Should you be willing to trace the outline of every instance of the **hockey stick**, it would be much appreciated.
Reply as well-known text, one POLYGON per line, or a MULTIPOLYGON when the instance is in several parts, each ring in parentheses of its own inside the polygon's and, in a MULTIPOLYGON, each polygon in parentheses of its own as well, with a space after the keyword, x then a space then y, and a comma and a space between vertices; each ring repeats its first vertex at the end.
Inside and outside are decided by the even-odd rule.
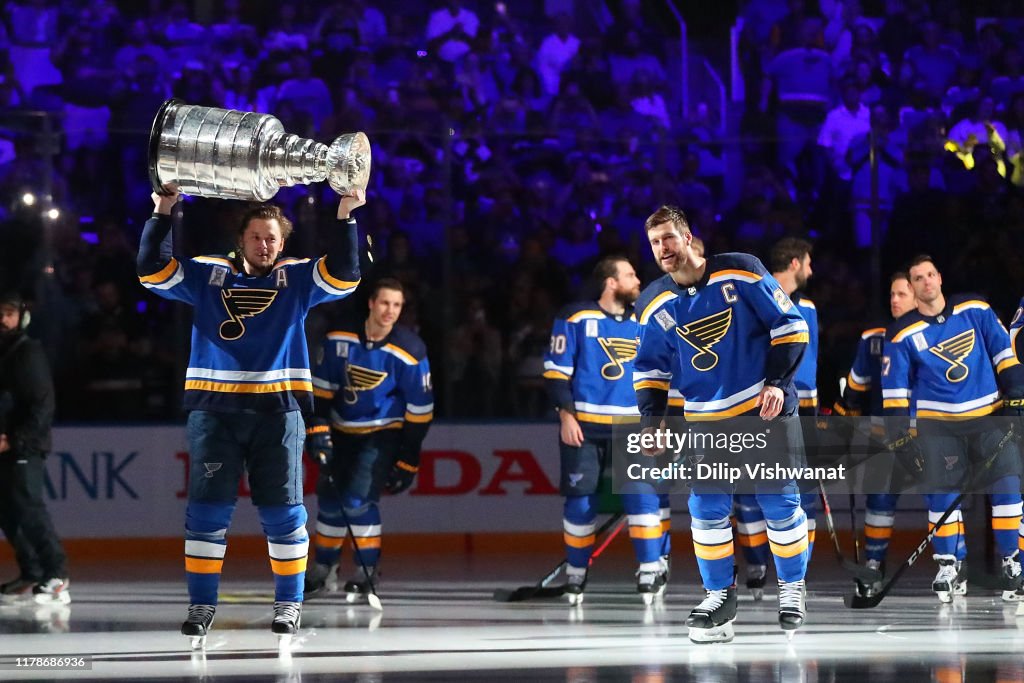
MULTIPOLYGON (((568 560, 564 559, 544 577, 534 585, 521 586, 513 590, 501 589, 496 589, 493 594, 493 600, 501 602, 519 602, 535 598, 558 597, 564 594, 564 585, 552 587, 550 584, 567 564, 568 560)), ((599 536, 615 526, 591 555, 590 562, 596 559, 618 533, 626 521, 625 513, 618 512, 603 523, 594 534, 599 536)))
POLYGON ((854 543, 854 562, 860 566, 860 544, 857 524, 856 507, 856 497, 852 490, 849 494, 849 509, 851 533, 854 543))
MULTIPOLYGON (((347 533, 352 542, 356 557, 366 579, 370 592, 366 597, 369 605, 374 609, 382 611, 382 604, 377 594, 373 578, 367 569, 362 552, 358 543, 346 512, 345 512, 343 505, 340 509, 346 526, 347 533)), ((330 477, 332 485, 334 477, 330 477)))
MULTIPOLYGON (((973 487, 962 485, 960 493, 950 504, 911 554, 877 592, 869 597, 864 596, 858 593, 844 596, 844 604, 850 609, 864 609, 876 607, 882 601, 905 571, 911 567, 926 550, 933 538, 946 521, 958 508, 966 495, 965 491, 973 487)), ((996 446, 993 452, 982 465, 973 478, 975 484, 981 477, 993 464, 1006 444, 1016 438, 1015 428, 1012 424, 1011 427, 996 446)))
POLYGON ((882 577, 881 572, 858 563, 852 562, 843 555, 840 545, 828 498, 823 483, 818 482, 819 493, 829 534, 831 538, 834 552, 837 560, 842 567, 853 575, 856 579, 865 583, 880 581, 882 577))

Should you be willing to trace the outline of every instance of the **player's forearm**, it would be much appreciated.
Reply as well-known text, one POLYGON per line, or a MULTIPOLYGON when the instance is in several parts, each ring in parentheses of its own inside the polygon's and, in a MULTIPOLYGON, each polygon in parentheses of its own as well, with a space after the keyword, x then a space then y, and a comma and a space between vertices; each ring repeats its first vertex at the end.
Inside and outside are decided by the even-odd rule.
POLYGON ((146 223, 142 232, 139 251, 137 257, 137 273, 141 276, 151 275, 160 271, 171 261, 170 249, 162 249, 161 245, 170 233, 172 225, 170 216, 165 214, 154 214, 146 223))
POLYGON ((1011 398, 1020 398, 1024 397, 1024 365, 1017 364, 1006 367, 998 373, 998 380, 1004 396, 1011 398))
POLYGON ((330 232, 325 264, 328 272, 332 277, 348 282, 357 282, 360 278, 358 232, 357 224, 353 217, 346 220, 340 220, 331 228, 330 232))
POLYGON ((807 343, 794 342, 772 346, 768 354, 765 378, 765 385, 780 387, 784 386, 792 381, 807 349, 807 343))
POLYGON ((545 388, 550 400, 555 407, 571 412, 575 412, 575 403, 572 394, 569 381, 564 380, 547 378, 545 381, 545 388))
POLYGON ((660 420, 667 412, 668 400, 668 390, 653 388, 636 389, 637 403, 637 407, 642 417, 649 418, 656 418, 660 420))
POLYGON ((418 464, 422 445, 430 426, 430 422, 422 423, 406 421, 403 426, 402 433, 401 445, 399 453, 399 457, 407 462, 414 464, 418 464))

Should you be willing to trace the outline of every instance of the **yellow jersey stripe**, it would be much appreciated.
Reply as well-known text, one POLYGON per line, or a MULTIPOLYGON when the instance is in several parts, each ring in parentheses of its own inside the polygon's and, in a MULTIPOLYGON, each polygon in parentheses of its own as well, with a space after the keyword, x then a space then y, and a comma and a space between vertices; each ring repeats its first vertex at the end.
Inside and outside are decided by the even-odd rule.
POLYGON ((805 536, 797 541, 789 544, 784 545, 769 541, 769 545, 772 553, 776 556, 786 558, 793 557, 806 551, 808 547, 808 537, 805 536))
POLYGON ((319 259, 317 264, 317 268, 321 278, 331 286, 337 289, 345 290, 354 288, 358 286, 360 280, 352 281, 346 281, 335 278, 327 271, 326 264, 326 257, 319 259))
POLYGON ((650 317, 661 305, 670 300, 677 297, 675 293, 667 291, 660 294, 651 301, 642 313, 639 320, 639 324, 644 325, 646 324, 650 317))
POLYGON ((917 410, 917 417, 927 419, 937 419, 956 420, 967 419, 989 415, 999 410, 1002 406, 1002 401, 998 400, 990 405, 973 410, 966 411, 958 413, 954 413, 932 410, 917 410))
POLYGON ((760 532, 755 534, 749 534, 738 533, 738 540, 740 545, 746 547, 755 547, 762 546, 768 543, 768 537, 766 532, 760 532))
POLYGON ((258 394, 291 391, 299 391, 313 393, 314 389, 312 382, 300 380, 285 380, 277 382, 248 384, 244 383, 223 382, 207 380, 185 380, 185 391, 205 391, 227 393, 258 394))
POLYGON ((809 335, 806 331, 780 337, 771 340, 771 346, 773 346, 790 343, 809 343, 809 335))
POLYGON ((393 422, 383 425, 375 425, 366 427, 348 426, 343 426, 335 423, 334 428, 341 432, 349 434, 365 434, 388 429, 401 429, 403 426, 403 422, 393 422))
POLYGON ((140 276, 139 279, 141 283, 158 284, 171 278, 179 266, 178 261, 172 257, 169 263, 162 269, 158 272, 147 276, 140 276))
POLYGON ((555 370, 548 370, 543 373, 543 378, 548 379, 569 381, 570 377, 562 372, 555 370))
POLYGON ((1008 368, 1016 365, 1020 365, 1020 362, 1015 357, 1011 357, 1004 360, 997 364, 996 368, 997 372, 1001 372, 1008 368))
POLYGON ((693 542, 695 553, 698 558, 706 560, 717 560, 727 558, 734 555, 734 545, 732 541, 716 545, 705 545, 697 542, 693 542))
POLYGON ((565 545, 575 548, 586 548, 595 544, 595 535, 591 534, 591 535, 581 537, 573 536, 567 533, 563 533, 563 538, 565 545))
POLYGON ((883 408, 909 408, 909 399, 883 399, 883 408))
POLYGON ((670 387, 670 383, 667 381, 646 379, 648 380, 642 380, 634 383, 634 390, 649 389, 656 389, 668 391, 670 387))
POLYGON ((918 321, 905 328, 893 336, 893 342, 898 343, 907 337, 915 333, 924 329, 929 325, 923 321, 918 321))
POLYGON ((417 414, 406 412, 404 417, 405 421, 415 423, 429 423, 433 417, 433 411, 429 412, 430 413, 417 414))
POLYGON ((567 322, 575 323, 587 316, 599 315, 604 316, 603 311, 589 309, 576 312, 567 318, 567 322))
POLYGON ((313 393, 315 397, 329 400, 334 398, 334 392, 322 389, 314 386, 313 393))
POLYGON ((389 343, 382 348, 389 350, 399 356, 409 364, 415 365, 419 362, 414 357, 404 350, 399 347, 389 343))
POLYGON ((723 269, 725 270, 716 271, 711 274, 708 279, 736 276, 744 278, 749 278, 755 281, 762 279, 762 276, 752 272, 739 269, 723 269))
POLYGON ((218 574, 222 572, 224 559, 212 559, 191 557, 185 556, 185 568, 186 572, 205 574, 218 574))

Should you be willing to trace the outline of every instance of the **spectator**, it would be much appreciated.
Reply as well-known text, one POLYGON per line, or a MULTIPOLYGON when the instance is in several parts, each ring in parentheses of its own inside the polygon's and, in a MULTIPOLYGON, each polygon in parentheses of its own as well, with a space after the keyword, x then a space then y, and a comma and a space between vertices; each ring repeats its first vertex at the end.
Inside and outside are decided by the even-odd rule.
POLYGON ((851 140, 858 135, 867 132, 870 127, 870 112, 861 99, 861 93, 857 85, 853 80, 847 79, 842 84, 842 104, 830 111, 825 120, 818 137, 818 144, 826 149, 833 170, 840 180, 847 182, 851 181, 852 173, 846 159, 846 153, 851 140))
POLYGON ((299 52, 306 53, 309 47, 309 31, 298 22, 298 10, 295 4, 291 2, 284 2, 278 5, 278 15, 271 29, 268 33, 263 43, 263 48, 269 52, 280 52, 288 54, 299 52))
POLYGON ((455 62, 471 50, 470 42, 475 39, 479 28, 479 20, 476 14, 463 6, 459 0, 445 0, 440 8, 430 14, 426 29, 426 37, 431 52, 446 62, 455 62))
POLYGON ((876 105, 870 112, 870 129, 854 137, 850 142, 847 152, 847 162, 852 170, 851 206, 853 213, 853 231, 854 243, 857 248, 867 248, 876 240, 881 239, 885 235, 877 235, 874 230, 883 231, 896 194, 904 187, 902 156, 903 152, 895 143, 888 112, 884 107, 876 105), (873 153, 876 160, 877 170, 877 207, 873 195, 873 189, 876 185, 870 160, 873 153), (877 217, 877 225, 873 221, 873 217, 877 217))
POLYGON ((942 97, 952 82, 959 60, 959 54, 952 48, 941 44, 941 27, 938 21, 930 19, 923 26, 921 44, 911 47, 906 53, 903 59, 913 65, 916 72, 923 77, 926 89, 930 96, 937 99, 942 97))
POLYGON ((554 17, 555 30, 542 41, 536 55, 537 71, 540 77, 544 92, 550 96, 557 96, 560 91, 561 76, 567 65, 576 55, 580 46, 580 40, 571 33, 571 20, 568 14, 562 13, 554 17))
POLYGON ((333 115, 333 103, 327 85, 319 78, 313 75, 309 58, 301 53, 291 58, 292 77, 282 83, 278 91, 276 99, 277 105, 286 104, 311 117, 315 131, 319 132, 325 119, 333 115))

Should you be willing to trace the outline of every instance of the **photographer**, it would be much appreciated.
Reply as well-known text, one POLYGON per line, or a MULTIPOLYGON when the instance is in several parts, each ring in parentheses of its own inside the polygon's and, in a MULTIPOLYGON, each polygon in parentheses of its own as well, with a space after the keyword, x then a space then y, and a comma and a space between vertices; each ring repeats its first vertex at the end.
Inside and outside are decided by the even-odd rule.
POLYGON ((66 557, 47 510, 43 496, 44 459, 51 446, 51 427, 55 406, 54 392, 49 365, 41 345, 24 333, 30 319, 24 300, 16 292, 0 295, 0 488, 0 527, 14 549, 20 573, 17 578, 0 586, 0 591, 5 597, 32 594, 35 602, 69 604, 70 597, 66 557))

